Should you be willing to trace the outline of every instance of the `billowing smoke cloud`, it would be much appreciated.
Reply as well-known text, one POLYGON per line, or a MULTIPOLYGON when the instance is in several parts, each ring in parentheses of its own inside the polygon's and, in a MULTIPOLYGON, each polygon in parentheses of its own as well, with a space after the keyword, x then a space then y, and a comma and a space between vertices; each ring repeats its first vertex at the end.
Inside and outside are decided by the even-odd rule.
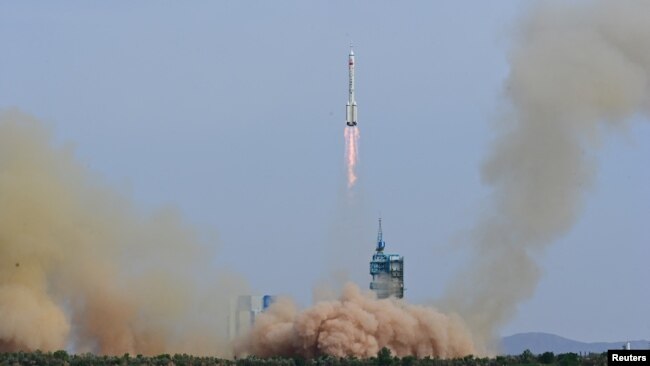
POLYGON ((104 354, 181 352, 226 355, 230 352, 225 338, 229 299, 235 294, 247 292, 244 282, 231 274, 218 272, 211 263, 214 257, 213 249, 170 208, 148 216, 140 214, 127 199, 103 185, 77 162, 71 149, 53 147, 50 134, 38 121, 15 110, 0 113, 0 350, 53 350, 67 348, 80 352, 91 351, 104 354))
POLYGON ((604 1, 546 2, 535 8, 520 26, 510 58, 511 68, 505 90, 509 112, 496 124, 499 134, 490 157, 483 166, 482 176, 485 183, 492 187, 492 208, 488 209, 473 232, 475 261, 463 269, 459 279, 451 285, 447 298, 448 305, 461 313, 477 336, 486 341, 514 314, 518 303, 533 294, 541 272, 532 257, 569 230, 579 216, 585 196, 595 173, 594 152, 598 147, 600 135, 636 115, 646 113, 650 96, 650 2, 642 0, 604 1))
POLYGON ((381 348, 387 347, 397 355, 437 356, 442 358, 457 357, 474 353, 474 347, 470 336, 459 317, 445 315, 429 307, 410 305, 400 300, 392 299, 377 300, 373 294, 362 294, 356 286, 348 284, 338 300, 321 302, 300 313, 288 299, 281 299, 266 312, 260 316, 250 334, 238 347, 239 353, 251 353, 262 357, 277 356, 302 356, 307 358, 325 354, 341 357, 345 356, 374 357, 381 348))

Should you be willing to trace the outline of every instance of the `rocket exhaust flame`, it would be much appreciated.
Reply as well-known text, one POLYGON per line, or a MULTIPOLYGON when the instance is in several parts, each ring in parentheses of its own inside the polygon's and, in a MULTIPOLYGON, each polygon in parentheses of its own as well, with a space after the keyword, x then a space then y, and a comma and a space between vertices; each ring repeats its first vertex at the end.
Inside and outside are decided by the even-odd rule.
POLYGON ((356 167, 358 160, 358 150, 360 134, 359 129, 354 127, 346 127, 344 132, 346 147, 346 154, 345 158, 347 166, 347 181, 348 189, 351 189, 357 181, 356 167))

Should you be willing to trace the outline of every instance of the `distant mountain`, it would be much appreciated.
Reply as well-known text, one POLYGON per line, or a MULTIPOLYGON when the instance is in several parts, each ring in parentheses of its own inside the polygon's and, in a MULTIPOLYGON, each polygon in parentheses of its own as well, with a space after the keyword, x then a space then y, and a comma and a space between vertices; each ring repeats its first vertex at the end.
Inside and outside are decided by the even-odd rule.
MULTIPOLYGON (((533 354, 540 354, 549 351, 556 354, 572 352, 577 353, 583 352, 590 353, 590 352, 599 353, 605 352, 609 349, 620 349, 628 341, 612 342, 599 342, 589 343, 572 340, 553 334, 537 332, 521 333, 502 338, 502 354, 518 355, 528 348, 533 354)), ((649 349, 650 342, 645 340, 640 340, 636 341, 630 341, 632 349, 649 349)))

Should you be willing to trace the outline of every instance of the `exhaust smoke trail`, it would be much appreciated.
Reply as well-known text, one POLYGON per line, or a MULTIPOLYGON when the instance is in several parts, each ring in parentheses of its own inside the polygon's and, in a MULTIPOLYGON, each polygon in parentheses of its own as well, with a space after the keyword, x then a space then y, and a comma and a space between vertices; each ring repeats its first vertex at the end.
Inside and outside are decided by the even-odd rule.
POLYGON ((650 94, 650 2, 641 0, 575 2, 540 2, 518 28, 515 44, 510 54, 510 73, 506 83, 505 96, 510 112, 498 121, 499 136, 489 157, 482 167, 483 181, 492 188, 491 207, 479 221, 472 233, 474 260, 449 287, 445 302, 449 308, 459 311, 477 337, 488 344, 497 338, 498 329, 513 317, 520 302, 531 297, 540 277, 540 270, 533 257, 571 229, 580 215, 587 188, 591 185, 596 168, 593 153, 599 146, 599 134, 614 130, 635 115, 648 114, 650 94))
POLYGON ((360 132, 358 127, 346 127, 344 131, 345 141, 345 158, 347 166, 347 183, 348 189, 352 189, 356 182, 357 178, 356 166, 358 162, 360 132))

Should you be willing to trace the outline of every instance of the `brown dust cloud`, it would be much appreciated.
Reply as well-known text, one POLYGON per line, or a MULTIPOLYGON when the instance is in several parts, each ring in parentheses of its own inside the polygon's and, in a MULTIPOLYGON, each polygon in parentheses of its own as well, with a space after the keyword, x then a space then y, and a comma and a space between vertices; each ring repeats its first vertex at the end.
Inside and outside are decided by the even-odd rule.
POLYGON ((35 119, 14 110, 0 113, 0 351, 23 350, 54 350, 73 347, 76 352, 94 352, 102 354, 185 352, 189 353, 230 355, 230 347, 225 332, 230 297, 249 291, 244 281, 232 274, 215 271, 209 260, 215 253, 171 208, 148 215, 138 213, 128 199, 107 188, 74 159, 72 149, 53 147, 51 134, 35 119), (202 283, 200 277, 209 278, 209 283, 202 283))
POLYGON ((266 313, 261 315, 250 333, 233 346, 226 338, 230 298, 251 292, 243 278, 213 268, 214 249, 171 208, 142 214, 126 196, 116 193, 76 161, 72 149, 53 145, 51 133, 33 118, 15 110, 0 112, 0 351, 72 349, 76 352, 151 354, 181 352, 227 356, 236 354, 317 356, 321 354, 371 356, 384 346, 399 355, 451 357, 495 352, 494 342, 499 330, 517 311, 517 304, 533 295, 541 272, 533 257, 571 229, 578 217, 597 168, 595 157, 603 134, 623 128, 629 118, 649 112, 650 88, 650 1, 627 1, 543 2, 533 6, 515 28, 509 58, 510 72, 505 83, 503 112, 494 125, 498 135, 482 168, 483 182, 491 188, 491 204, 471 232, 473 259, 451 283, 439 306, 447 312, 394 299, 378 300, 351 284, 344 288, 340 296, 300 311, 289 299, 281 299, 266 313))
POLYGON ((382 347, 387 347, 398 356, 414 355, 419 357, 436 356, 445 358, 462 356, 474 353, 474 347, 469 333, 461 319, 454 315, 446 315, 430 307, 408 304, 404 301, 392 298, 378 300, 373 294, 361 292, 357 286, 348 283, 339 299, 319 302, 310 308, 300 312, 289 299, 281 299, 270 307, 268 311, 260 316, 250 334, 237 346, 235 350, 264 357, 275 356, 299 356, 308 358, 326 354, 340 357, 352 355, 359 357, 373 357, 382 347))

